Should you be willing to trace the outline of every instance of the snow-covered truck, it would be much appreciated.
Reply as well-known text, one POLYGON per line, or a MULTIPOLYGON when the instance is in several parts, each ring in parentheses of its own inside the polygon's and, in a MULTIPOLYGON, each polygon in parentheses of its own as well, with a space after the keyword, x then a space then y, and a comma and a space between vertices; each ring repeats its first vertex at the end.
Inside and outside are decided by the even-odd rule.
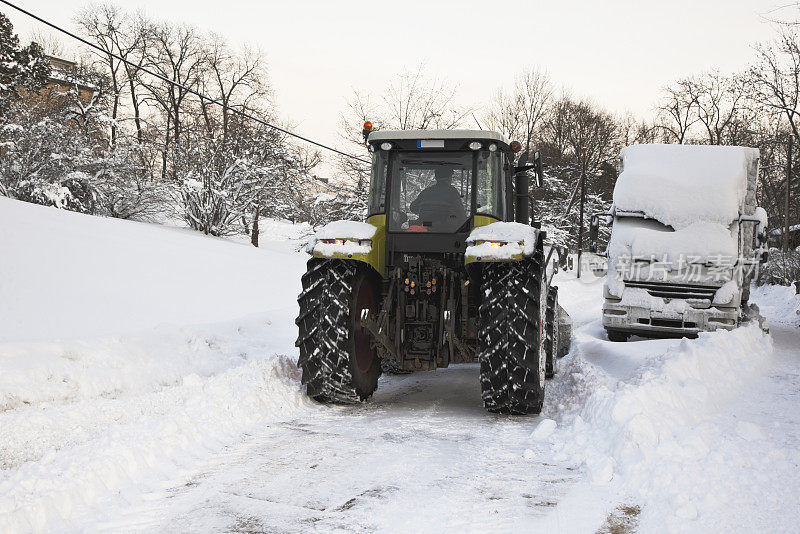
MULTIPOLYGON (((766 253, 766 212, 756 204, 759 150, 751 148, 727 146, 663 145, 631 145, 621 151, 619 176, 614 191, 612 208, 605 218, 612 228, 607 250, 608 274, 604 288, 603 325, 611 341, 625 341, 633 334, 651 337, 694 337, 701 331, 736 328, 743 319, 747 306, 750 283, 766 253)), ((598 215, 594 215, 590 231, 590 240, 596 248, 598 215)))

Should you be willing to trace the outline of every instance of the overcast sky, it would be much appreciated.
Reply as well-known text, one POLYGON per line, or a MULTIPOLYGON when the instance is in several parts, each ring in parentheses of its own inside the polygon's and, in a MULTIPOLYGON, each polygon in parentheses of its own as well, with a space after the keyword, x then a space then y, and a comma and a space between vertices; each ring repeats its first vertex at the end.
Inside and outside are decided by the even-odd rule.
MULTIPOLYGON (((398 73, 424 65, 426 72, 458 85, 459 102, 482 106, 499 87, 512 85, 514 76, 525 67, 536 66, 546 69, 557 86, 567 87, 577 96, 587 96, 616 114, 628 110, 643 117, 651 115, 661 87, 677 78, 717 67, 725 73, 744 68, 753 57, 752 44, 772 38, 773 27, 765 20, 780 3, 773 0, 645 0, 457 1, 418 0, 353 2, 332 0, 246 1, 237 0, 138 0, 116 3, 132 10, 142 10, 153 18, 181 21, 228 36, 232 43, 259 47, 266 54, 280 115, 293 121, 300 133, 319 140, 344 146, 337 136, 339 117, 353 88, 377 96, 398 73)), ((20 5, 54 22, 74 29, 73 14, 87 2, 76 0, 17 0, 20 5)), ((36 23, 2 5, 23 40, 28 40, 36 23)))

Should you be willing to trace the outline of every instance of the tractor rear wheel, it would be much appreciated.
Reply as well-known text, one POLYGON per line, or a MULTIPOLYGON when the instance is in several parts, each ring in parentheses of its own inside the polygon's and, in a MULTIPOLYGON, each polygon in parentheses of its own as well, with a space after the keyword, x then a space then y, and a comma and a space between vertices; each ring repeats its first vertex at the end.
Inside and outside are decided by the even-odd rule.
POLYGON ((377 286, 367 268, 350 261, 312 258, 308 263, 307 271, 302 278, 303 290, 298 299, 300 314, 296 320, 299 330, 299 336, 296 344, 300 350, 298 365, 302 371, 302 384, 306 386, 308 395, 321 402, 353 403, 365 400, 375 391, 381 371, 380 359, 371 342, 368 332, 360 326, 360 317, 362 310, 369 309, 372 316, 376 315, 378 298, 377 286))
POLYGON ((481 369, 482 397, 486 408, 493 412, 509 412, 513 414, 540 413, 544 398, 545 370, 545 354, 542 348, 543 283, 542 256, 540 249, 534 257, 523 261, 486 264, 483 269, 482 288, 483 300, 479 309, 479 357, 481 369))

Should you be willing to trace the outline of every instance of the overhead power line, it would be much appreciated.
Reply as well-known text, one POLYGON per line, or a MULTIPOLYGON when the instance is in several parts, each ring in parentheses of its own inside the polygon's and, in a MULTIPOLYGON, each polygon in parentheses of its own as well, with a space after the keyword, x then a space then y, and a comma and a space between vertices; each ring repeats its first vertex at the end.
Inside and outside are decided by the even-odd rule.
POLYGON ((371 163, 364 159, 312 140, 270 123, 233 107, 229 106, 194 89, 169 79, 162 75, 129 61, 114 53, 106 50, 74 33, 44 19, 6 0, 0 0, 0 2, 68 36, 101 53, 112 57, 124 63, 183 90, 198 97, 202 100, 215 104, 236 114, 303 141, 321 148, 364 163, 371 163))

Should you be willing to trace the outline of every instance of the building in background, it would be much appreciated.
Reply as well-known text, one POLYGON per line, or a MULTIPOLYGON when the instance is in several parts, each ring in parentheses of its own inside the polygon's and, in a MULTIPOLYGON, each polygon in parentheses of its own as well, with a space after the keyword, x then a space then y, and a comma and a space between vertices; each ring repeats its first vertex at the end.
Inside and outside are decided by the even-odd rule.
POLYGON ((51 69, 50 75, 48 78, 47 88, 59 93, 67 93, 70 91, 76 91, 78 100, 84 103, 89 103, 92 99, 97 91, 96 87, 82 79, 79 73, 78 66, 76 62, 51 56, 47 56, 51 69))

